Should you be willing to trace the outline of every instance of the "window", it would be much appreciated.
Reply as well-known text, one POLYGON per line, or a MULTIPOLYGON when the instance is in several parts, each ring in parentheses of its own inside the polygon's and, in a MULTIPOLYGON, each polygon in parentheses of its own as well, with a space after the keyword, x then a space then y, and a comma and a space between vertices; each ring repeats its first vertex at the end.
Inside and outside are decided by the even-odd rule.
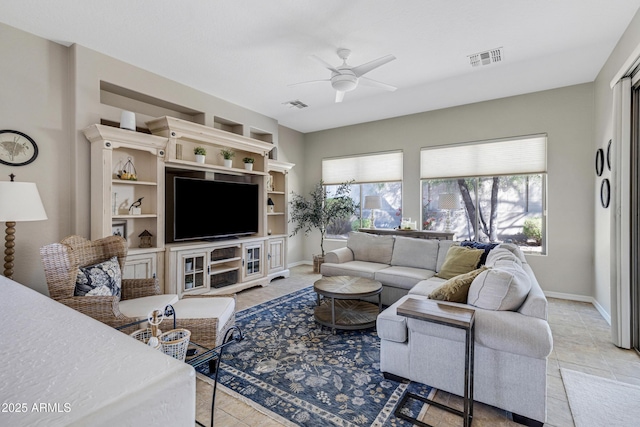
POLYGON ((468 240, 517 243, 526 252, 546 253, 545 233, 546 225, 546 135, 538 135, 529 137, 431 148, 421 150, 422 230, 453 231, 459 240, 468 240))
POLYGON ((350 218, 342 218, 333 222, 327 229, 327 238, 346 239, 349 232, 362 227, 371 227, 372 209, 365 209, 365 202, 366 196, 380 196, 381 207, 374 210, 373 216, 376 228, 394 228, 400 225, 402 201, 402 151, 379 153, 358 156, 327 159, 322 160, 322 177, 327 193, 327 197, 331 198, 340 183, 352 181, 350 196, 360 207, 356 215, 350 218))

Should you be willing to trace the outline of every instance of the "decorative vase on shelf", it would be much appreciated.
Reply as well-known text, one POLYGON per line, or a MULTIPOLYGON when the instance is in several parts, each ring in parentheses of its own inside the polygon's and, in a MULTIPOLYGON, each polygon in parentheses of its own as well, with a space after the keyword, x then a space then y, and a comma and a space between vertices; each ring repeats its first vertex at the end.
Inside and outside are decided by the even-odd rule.
POLYGON ((121 116, 120 124, 120 128, 135 131, 136 129, 136 124, 135 113, 130 111, 122 111, 121 116))
POLYGON ((246 170, 251 171, 252 171, 253 167, 253 163, 244 163, 244 166, 246 170))
POLYGON ((204 155, 195 155, 197 164, 198 163, 203 164, 205 163, 206 156, 204 155))
POLYGON ((224 166, 228 168, 231 168, 232 166, 232 159, 224 159, 224 166))

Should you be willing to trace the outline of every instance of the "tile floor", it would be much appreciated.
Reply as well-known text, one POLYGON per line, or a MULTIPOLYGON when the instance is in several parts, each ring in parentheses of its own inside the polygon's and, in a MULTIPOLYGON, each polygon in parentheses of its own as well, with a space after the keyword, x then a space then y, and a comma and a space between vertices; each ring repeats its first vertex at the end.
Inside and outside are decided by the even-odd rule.
MULTIPOLYGON (((554 350, 549 358, 548 369, 548 417, 546 427, 570 427, 574 425, 560 373, 560 367, 640 385, 640 356, 634 351, 621 350, 611 344, 608 324, 591 304, 557 299, 549 299, 549 320, 554 340, 554 350)), ((215 414, 215 427, 244 427, 248 426, 273 427, 286 425, 272 419, 245 403, 218 389, 215 414)), ((320 276, 312 273, 312 267, 304 265, 292 268, 290 278, 274 280, 268 287, 248 289, 238 294, 238 311, 310 285, 320 276)), ((473 427, 520 426, 508 418, 506 412, 477 402, 474 406, 473 427)), ((197 380, 197 419, 204 425, 210 425, 211 386, 203 381, 197 380)), ((451 427, 462 425, 459 417, 434 408, 429 408, 422 420, 436 427, 451 427)), ((444 392, 438 392, 435 399, 455 405, 461 405, 461 399, 444 392)))

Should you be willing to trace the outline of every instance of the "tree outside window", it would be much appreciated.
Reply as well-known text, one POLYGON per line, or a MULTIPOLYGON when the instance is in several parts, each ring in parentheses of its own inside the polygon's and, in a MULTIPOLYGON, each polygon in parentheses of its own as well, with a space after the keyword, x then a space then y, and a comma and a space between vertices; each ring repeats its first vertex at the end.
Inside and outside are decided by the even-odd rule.
POLYGON ((472 240, 484 242, 510 242, 518 244, 524 251, 531 252, 544 253, 544 192, 545 174, 534 174, 471 178, 443 179, 422 179, 422 230, 445 231, 446 219, 450 214, 451 228, 456 235, 456 240, 472 240), (450 211, 439 209, 439 194, 452 193, 459 197, 460 208, 450 211))

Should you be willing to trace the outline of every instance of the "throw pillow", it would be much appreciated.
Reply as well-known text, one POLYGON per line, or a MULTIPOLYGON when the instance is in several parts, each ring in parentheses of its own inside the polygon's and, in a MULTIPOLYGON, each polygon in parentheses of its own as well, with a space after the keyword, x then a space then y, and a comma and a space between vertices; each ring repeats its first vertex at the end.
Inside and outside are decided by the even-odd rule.
POLYGON ((496 266, 481 273, 473 280, 469 289, 467 303, 474 306, 489 310, 497 310, 515 311, 520 307, 525 300, 531 288, 531 283, 529 278, 520 265, 515 262, 504 262, 505 265, 496 266))
POLYGON ((435 276, 445 279, 449 279, 461 274, 467 273, 476 269, 481 256, 484 252, 484 250, 471 248, 460 246, 451 246, 448 251, 446 257, 442 266, 435 276))
POLYGON ((479 261, 478 268, 482 265, 486 264, 487 257, 490 251, 496 247, 500 243, 486 243, 471 241, 461 241, 461 246, 469 247, 477 249, 483 249, 484 251, 479 261))
POLYGON ((121 286, 121 272, 117 257, 115 256, 107 261, 90 266, 80 268, 77 275, 74 296, 120 296, 121 286))
POLYGON ((462 303, 466 303, 469 288, 474 279, 481 273, 487 269, 487 267, 483 266, 480 268, 464 274, 456 276, 443 283, 429 294, 428 298, 436 300, 455 302, 462 303))

